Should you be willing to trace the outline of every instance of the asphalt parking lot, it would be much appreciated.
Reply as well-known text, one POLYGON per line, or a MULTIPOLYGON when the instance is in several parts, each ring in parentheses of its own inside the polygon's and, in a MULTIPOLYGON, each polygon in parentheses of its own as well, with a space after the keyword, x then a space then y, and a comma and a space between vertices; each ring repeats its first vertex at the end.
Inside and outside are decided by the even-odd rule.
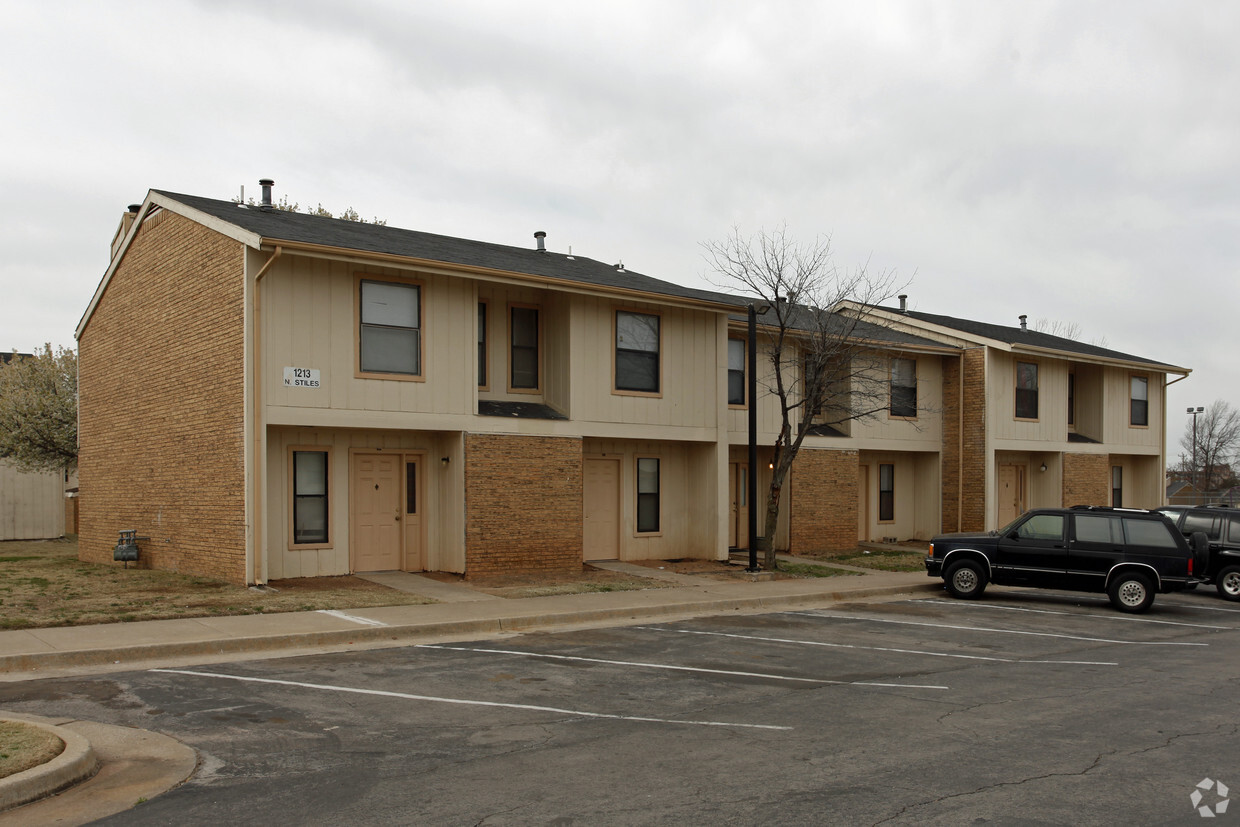
MULTIPOLYGON (((833 608, 505 638, 0 685, 0 708, 40 715, 65 715, 155 730, 180 739, 201 752, 201 766, 189 783, 102 823, 673 824, 778 822, 784 824, 1032 824, 1199 823, 1198 806, 1219 810, 1240 778, 1236 715, 1240 692, 1240 607, 1205 591, 1159 596, 1151 613, 1134 617, 1111 610, 1104 596, 993 588, 975 603, 944 597, 837 605, 833 608)), ((1215 817, 1240 819, 1240 805, 1215 817)))

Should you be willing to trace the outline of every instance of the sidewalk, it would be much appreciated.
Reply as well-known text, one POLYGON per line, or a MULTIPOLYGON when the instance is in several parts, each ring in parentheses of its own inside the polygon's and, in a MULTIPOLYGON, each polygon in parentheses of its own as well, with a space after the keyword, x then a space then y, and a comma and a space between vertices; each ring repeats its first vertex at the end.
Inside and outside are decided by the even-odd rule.
MULTIPOLYGON (((903 594, 926 594, 943 587, 922 573, 892 573, 857 570, 858 575, 823 578, 724 581, 616 562, 598 564, 607 569, 673 583, 672 587, 506 600, 411 573, 385 572, 366 577, 395 589, 412 592, 440 601, 433 604, 365 609, 168 620, 0 632, 0 681, 20 681, 59 675, 109 672, 161 666, 201 664, 239 659, 400 646, 412 643, 486 638, 531 631, 673 620, 723 614, 771 612, 903 594)), ((33 823, 81 824, 125 809, 185 782, 193 773, 198 758, 192 749, 158 733, 89 722, 0 714, 0 718, 20 719, 53 728, 68 745, 62 758, 0 781, 0 825, 33 823), (66 785, 66 791, 23 806, 18 805, 66 785)))
POLYGON ((674 587, 515 599, 492 598, 463 585, 442 583, 416 574, 393 572, 374 575, 373 579, 391 587, 432 597, 440 603, 339 611, 319 611, 150 621, 0 632, 0 682, 71 673, 118 671, 157 664, 202 664, 249 656, 268 657, 301 652, 396 646, 417 642, 490 637, 531 631, 746 612, 772 611, 901 593, 925 591, 942 585, 919 573, 868 572, 850 577, 726 581, 660 571, 624 563, 609 563, 606 568, 674 582, 674 587))

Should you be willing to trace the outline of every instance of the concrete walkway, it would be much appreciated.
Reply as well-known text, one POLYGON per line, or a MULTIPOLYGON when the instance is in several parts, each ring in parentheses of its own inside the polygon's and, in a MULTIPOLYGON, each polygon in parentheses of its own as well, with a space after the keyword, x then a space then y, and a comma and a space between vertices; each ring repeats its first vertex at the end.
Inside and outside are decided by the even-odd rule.
MULTIPOLYGON (((737 613, 755 613, 824 606, 843 601, 932 593, 942 589, 942 582, 919 573, 862 572, 851 576, 778 580, 750 579, 720 580, 610 561, 597 567, 672 583, 671 587, 512 599, 483 594, 463 584, 446 583, 416 574, 393 572, 365 575, 369 580, 440 601, 432 604, 362 609, 168 620, 0 632, 0 681, 20 681, 59 675, 110 672, 164 666, 202 664, 240 659, 400 646, 421 642, 481 639, 532 631, 620 625, 737 613)), ((156 733, 79 721, 38 721, 66 731, 65 742, 86 740, 100 768, 93 777, 49 798, 0 813, 0 825, 35 823, 81 824, 124 809, 184 782, 192 773, 197 759, 192 749, 156 733)), ((48 764, 7 779, 7 788, 0 791, 0 810, 22 801, 23 785, 47 785, 48 764)), ((23 718, 1 712, 0 718, 23 718)))

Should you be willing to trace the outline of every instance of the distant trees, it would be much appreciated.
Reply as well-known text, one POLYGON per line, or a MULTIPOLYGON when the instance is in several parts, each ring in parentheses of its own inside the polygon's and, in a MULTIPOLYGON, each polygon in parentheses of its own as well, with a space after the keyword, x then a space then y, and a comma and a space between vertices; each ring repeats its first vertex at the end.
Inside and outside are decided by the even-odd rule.
MULTIPOLYGON (((367 223, 382 226, 387 226, 387 220, 375 217, 370 220, 365 219, 351 206, 338 214, 334 214, 320 203, 313 208, 306 208, 305 214, 361 223, 367 223)), ((271 205, 278 211, 297 213, 300 209, 300 204, 296 202, 290 202, 286 196, 282 196, 280 200, 271 205)), ((245 202, 250 206, 258 206, 254 199, 250 198, 245 202)), ((241 203, 240 198, 234 198, 233 203, 241 203)))
POLYGON ((1195 488, 1205 492, 1235 485, 1235 473, 1232 465, 1240 456, 1240 413, 1224 400, 1217 399, 1195 418, 1195 427, 1191 417, 1179 442, 1195 488))
POLYGON ((6 363, 0 363, 0 459, 6 459, 23 470, 63 470, 77 463, 77 353, 72 349, 58 348, 54 351, 49 343, 42 350, 28 357, 13 353, 6 363))

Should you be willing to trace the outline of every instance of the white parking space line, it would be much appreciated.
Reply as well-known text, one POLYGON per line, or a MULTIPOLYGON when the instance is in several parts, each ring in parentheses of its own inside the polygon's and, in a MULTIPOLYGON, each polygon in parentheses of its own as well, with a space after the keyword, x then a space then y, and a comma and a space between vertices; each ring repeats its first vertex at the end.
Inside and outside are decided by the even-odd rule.
POLYGON ((634 627, 648 630, 743 639, 757 641, 837 648, 876 651, 927 656, 1008 663, 1108 666, 1118 666, 1118 662, 1078 661, 1041 659, 1016 659, 991 656, 936 652, 931 651, 813 641, 761 636, 656 627, 634 627))
POLYGON ((317 612, 362 625, 381 627, 386 627, 388 624, 377 620, 356 616, 337 610, 319 610, 317 612))
POLYGON ((804 612, 788 612, 788 614, 827 619, 852 620, 858 621, 946 629, 1053 638, 1123 645, 1162 646, 1196 646, 1205 647, 1210 645, 1205 643, 1170 641, 1130 641, 1054 633, 971 626, 960 626, 946 624, 896 620, 879 618, 804 612))
POLYGON ((1200 624, 1155 619, 1122 614, 1086 614, 1063 611, 1010 606, 972 601, 954 601, 934 599, 908 601, 923 604, 949 605, 964 608, 989 608, 1006 611, 1060 615, 1090 618, 1188 627, 1221 630, 1233 630, 1237 627, 1200 624))
POLYGON ((868 681, 846 681, 789 676, 761 673, 691 667, 641 662, 633 662, 551 654, 536 653, 511 650, 502 650, 451 646, 435 644, 422 644, 417 648, 439 649, 455 651, 497 654, 556 660, 594 663, 619 666, 733 676, 831 685, 948 690, 950 687, 939 685, 923 685, 899 683, 888 683, 868 681))
POLYGON ((303 682, 174 669, 152 669, 151 672, 173 674, 328 691, 377 696, 456 705, 479 706, 551 713, 579 717, 665 724, 790 731, 793 727, 729 722, 682 720, 600 713, 543 706, 427 696, 389 691, 318 684, 303 682))

